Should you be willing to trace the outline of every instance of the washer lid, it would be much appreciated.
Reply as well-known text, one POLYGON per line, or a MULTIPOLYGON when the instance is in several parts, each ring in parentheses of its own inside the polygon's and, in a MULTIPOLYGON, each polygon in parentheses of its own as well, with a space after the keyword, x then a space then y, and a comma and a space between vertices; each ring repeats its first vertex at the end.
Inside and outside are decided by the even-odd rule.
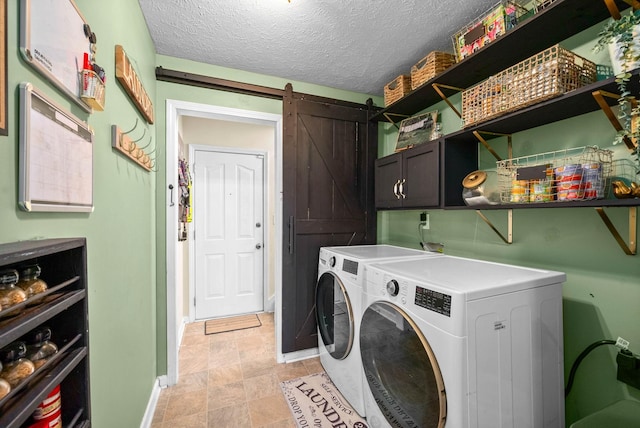
POLYGON ((383 244, 378 245, 345 246, 327 247, 322 247, 326 250, 348 257, 362 261, 367 260, 373 260, 389 258, 412 257, 432 257, 436 255, 420 250, 383 244))
POLYGON ((395 261, 372 264, 370 267, 400 278, 404 278, 419 284, 432 284, 465 295, 467 300, 471 300, 538 287, 566 282, 566 273, 517 266, 450 256, 443 257, 395 261))

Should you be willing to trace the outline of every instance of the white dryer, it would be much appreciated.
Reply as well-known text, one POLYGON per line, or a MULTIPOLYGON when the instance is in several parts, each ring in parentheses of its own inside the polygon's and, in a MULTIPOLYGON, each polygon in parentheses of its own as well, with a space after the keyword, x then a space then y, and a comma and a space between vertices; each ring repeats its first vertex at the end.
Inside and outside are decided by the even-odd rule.
POLYGON ((376 261, 395 259, 441 257, 440 254, 387 245, 364 245, 360 246, 322 247, 319 254, 318 277, 316 288, 316 319, 318 327, 318 344, 320 360, 325 370, 343 396, 360 415, 364 416, 364 408, 358 334, 360 322, 364 265, 376 261))
POLYGON ((367 265, 360 336, 364 389, 365 411, 369 427, 434 428, 505 428, 509 427, 554 428, 564 427, 562 303, 562 284, 567 277, 562 273, 447 256, 441 258, 378 263, 367 265))

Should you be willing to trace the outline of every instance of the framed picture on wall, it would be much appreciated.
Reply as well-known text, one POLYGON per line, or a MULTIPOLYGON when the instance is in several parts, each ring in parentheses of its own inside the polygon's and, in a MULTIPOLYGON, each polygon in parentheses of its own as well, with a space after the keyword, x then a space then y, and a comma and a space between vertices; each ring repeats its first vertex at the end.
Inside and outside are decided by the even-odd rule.
POLYGON ((438 111, 433 111, 421 114, 405 119, 400 122, 398 137, 396 145, 396 152, 412 147, 418 144, 430 141, 437 137, 437 125, 438 111))
POLYGON ((7 109, 8 105, 7 94, 7 0, 0 0, 0 135, 8 135, 8 126, 7 109))

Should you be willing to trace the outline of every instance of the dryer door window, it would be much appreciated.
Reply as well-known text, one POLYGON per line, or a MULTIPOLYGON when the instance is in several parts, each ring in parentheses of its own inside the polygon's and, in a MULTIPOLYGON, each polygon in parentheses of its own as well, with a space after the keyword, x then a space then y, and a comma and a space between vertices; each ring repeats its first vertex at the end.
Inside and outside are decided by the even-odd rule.
POLYGON ((360 328, 360 343, 363 366, 368 386, 380 410, 391 426, 401 428, 444 428, 446 417, 446 398, 443 379, 433 352, 425 337, 416 325, 404 311, 397 306, 386 302, 376 302, 367 308, 363 315, 360 328))
POLYGON ((354 321, 352 308, 349 300, 348 295, 342 282, 337 276, 330 272, 325 272, 318 280, 316 291, 316 315, 319 332, 323 343, 329 354, 336 359, 343 359, 347 357, 352 347, 354 335, 354 321))

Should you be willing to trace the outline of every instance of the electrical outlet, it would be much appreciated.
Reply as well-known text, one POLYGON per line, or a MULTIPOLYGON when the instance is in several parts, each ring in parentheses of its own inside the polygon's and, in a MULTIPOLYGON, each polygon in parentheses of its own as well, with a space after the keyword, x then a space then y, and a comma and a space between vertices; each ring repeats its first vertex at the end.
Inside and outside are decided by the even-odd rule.
POLYGON ((429 221, 429 213, 425 212, 422 212, 420 215, 420 224, 423 229, 428 229, 430 228, 429 221))
POLYGON ((631 386, 640 389, 640 358, 636 357, 633 353, 627 350, 621 350, 618 354, 616 360, 618 366, 617 373, 617 379, 622 382, 626 383, 631 386))

